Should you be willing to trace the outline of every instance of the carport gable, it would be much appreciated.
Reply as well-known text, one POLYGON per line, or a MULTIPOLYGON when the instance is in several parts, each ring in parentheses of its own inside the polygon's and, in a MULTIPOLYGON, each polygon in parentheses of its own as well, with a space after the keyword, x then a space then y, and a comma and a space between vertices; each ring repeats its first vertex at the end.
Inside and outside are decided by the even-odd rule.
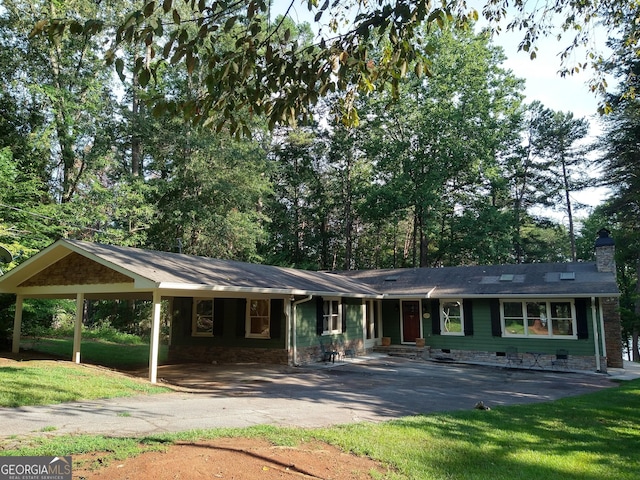
POLYGON ((134 280, 131 276, 126 275, 107 266, 97 262, 75 252, 73 252, 55 263, 47 267, 35 275, 22 282, 19 286, 24 287, 80 285, 85 284, 93 285, 100 284, 112 284, 129 285, 133 288, 134 280))
POLYGON ((33 298, 72 298, 81 293, 95 296, 121 294, 127 296, 136 295, 134 291, 143 292, 141 298, 151 298, 151 291, 156 283, 132 270, 90 253, 65 240, 57 242, 29 259, 0 278, 0 292, 17 294, 33 298))

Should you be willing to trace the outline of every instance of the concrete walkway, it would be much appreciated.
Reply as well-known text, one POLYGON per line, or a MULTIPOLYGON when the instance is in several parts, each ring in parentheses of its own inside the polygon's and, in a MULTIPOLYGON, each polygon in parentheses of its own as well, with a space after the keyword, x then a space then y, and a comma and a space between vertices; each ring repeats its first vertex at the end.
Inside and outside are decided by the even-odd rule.
POLYGON ((609 375, 586 372, 561 372, 508 369, 477 365, 447 364, 385 356, 370 356, 335 364, 319 364, 300 368, 247 365, 185 365, 160 367, 159 377, 178 385, 178 391, 166 394, 77 402, 38 407, 0 408, 0 437, 35 434, 46 431, 50 434, 82 433, 121 436, 138 436, 167 432, 220 427, 241 427, 263 424, 306 427, 314 427, 366 421, 377 422, 404 416, 442 411, 472 409, 479 400, 490 407, 550 401, 563 397, 582 394, 616 386, 614 379, 640 378, 640 366, 633 365, 609 375))
POLYGON ((623 364, 624 368, 620 369, 609 368, 607 373, 610 378, 618 380, 632 380, 640 378, 640 363, 636 363, 627 361, 624 361, 623 364))

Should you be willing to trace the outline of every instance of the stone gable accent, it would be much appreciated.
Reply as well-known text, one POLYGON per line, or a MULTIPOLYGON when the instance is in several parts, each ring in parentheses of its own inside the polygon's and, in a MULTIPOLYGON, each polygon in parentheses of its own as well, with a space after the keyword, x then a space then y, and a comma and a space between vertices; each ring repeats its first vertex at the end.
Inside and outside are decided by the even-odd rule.
POLYGON ((63 258, 22 283, 20 287, 71 285, 119 284, 128 283, 133 284, 133 279, 74 252, 63 258))

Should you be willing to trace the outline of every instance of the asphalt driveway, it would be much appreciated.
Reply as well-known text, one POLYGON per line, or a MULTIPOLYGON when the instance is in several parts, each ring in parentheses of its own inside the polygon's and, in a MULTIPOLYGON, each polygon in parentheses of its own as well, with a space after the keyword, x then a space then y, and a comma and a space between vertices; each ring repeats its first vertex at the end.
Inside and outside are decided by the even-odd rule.
POLYGON ((294 368, 247 365, 186 365, 160 367, 159 377, 178 386, 177 391, 166 394, 69 403, 42 407, 0 408, 0 436, 21 435, 46 431, 58 434, 79 433, 131 436, 202 428, 241 427, 261 424, 312 427, 367 421, 376 422, 409 415, 445 411, 471 409, 480 401, 489 406, 542 402, 616 386, 609 375, 510 369, 486 366, 450 364, 383 356, 375 356, 349 363, 294 368))

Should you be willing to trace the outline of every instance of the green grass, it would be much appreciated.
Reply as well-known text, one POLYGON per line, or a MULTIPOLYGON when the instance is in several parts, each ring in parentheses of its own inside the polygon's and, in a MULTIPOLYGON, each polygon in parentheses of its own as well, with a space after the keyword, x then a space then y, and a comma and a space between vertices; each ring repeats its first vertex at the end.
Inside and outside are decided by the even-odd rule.
POLYGON ((128 377, 112 372, 102 372, 94 367, 63 363, 40 361, 30 361, 13 363, 0 366, 0 407, 16 407, 28 405, 45 405, 86 399, 105 398, 157 393, 170 391, 165 388, 151 385, 146 381, 128 377))
POLYGON ((294 445, 314 439, 328 442, 359 455, 366 455, 382 462, 390 467, 390 472, 383 478, 427 480, 454 479, 459 480, 512 479, 623 480, 640 478, 640 427, 640 379, 595 393, 542 404, 493 408, 490 412, 477 410, 409 417, 378 424, 361 423, 320 429, 285 428, 266 426, 237 429, 202 430, 152 436, 138 439, 95 436, 48 436, 6 440, 0 455, 70 455, 91 452, 104 452, 104 461, 136 455, 146 451, 163 449, 175 441, 192 441, 222 437, 260 437, 279 445, 294 445))
MULTIPOLYGON (((137 342, 123 343, 110 341, 104 339, 97 338, 89 340, 82 340, 81 345, 81 361, 98 365, 122 369, 137 368, 147 366, 149 361, 149 344, 137 342)), ((40 338, 33 341, 23 342, 22 346, 32 350, 58 356, 67 360, 72 359, 73 347, 73 338, 40 338)), ((163 363, 168 358, 168 346, 160 345, 159 362, 163 363)))

